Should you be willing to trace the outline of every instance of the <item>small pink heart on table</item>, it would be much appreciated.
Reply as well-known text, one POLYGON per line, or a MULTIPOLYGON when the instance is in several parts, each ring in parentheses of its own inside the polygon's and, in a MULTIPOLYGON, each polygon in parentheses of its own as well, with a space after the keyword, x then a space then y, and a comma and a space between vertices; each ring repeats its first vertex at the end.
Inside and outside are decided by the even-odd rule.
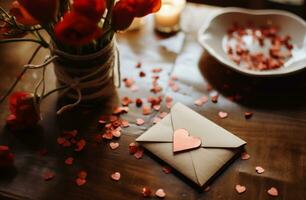
POLYGON ((119 147, 119 143, 115 142, 112 142, 109 144, 111 149, 113 150, 118 148, 119 147))
POLYGON ((246 187, 241 185, 236 185, 235 187, 236 191, 240 194, 245 192, 246 191, 246 187))
POLYGON ((221 119, 227 118, 228 117, 228 113, 222 111, 221 110, 218 114, 221 119))
POLYGON ((256 166, 255 169, 258 174, 261 174, 265 171, 264 168, 263 168, 260 166, 256 166))
POLYGON ((201 139, 197 137, 191 136, 190 135, 188 131, 184 129, 178 129, 174 131, 173 140, 173 152, 176 152, 185 150, 192 149, 199 147, 201 144, 201 139))
POLYGON ((162 189, 158 189, 155 194, 156 196, 160 198, 164 198, 166 195, 165 191, 162 189))
POLYGON ((269 195, 274 196, 278 196, 278 191, 275 187, 271 187, 267 192, 269 195))
POLYGON ((117 181, 119 181, 121 177, 121 174, 118 172, 116 172, 111 175, 112 180, 117 181))

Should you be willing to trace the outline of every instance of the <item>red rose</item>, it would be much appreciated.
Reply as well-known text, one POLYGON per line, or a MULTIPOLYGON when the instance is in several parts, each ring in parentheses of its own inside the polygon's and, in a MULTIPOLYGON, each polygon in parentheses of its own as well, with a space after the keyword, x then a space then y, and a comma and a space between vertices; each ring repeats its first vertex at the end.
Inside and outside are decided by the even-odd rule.
POLYGON ((92 20, 96 22, 100 21, 104 13, 106 5, 105 0, 74 0, 73 7, 74 11, 75 11, 80 14, 87 17, 92 20))
POLYGON ((160 9, 161 5, 161 0, 128 0, 132 3, 134 10, 135 8, 135 16, 138 17, 142 17, 151 13, 157 12, 160 9))
POLYGON ((130 2, 123 0, 122 0, 115 4, 115 5, 112 11, 112 26, 114 30, 123 30, 129 27, 133 21, 134 17, 135 17, 134 12, 135 12, 133 7, 130 6, 132 5, 128 3, 130 2))
POLYGON ((97 26, 96 22, 94 22, 87 18, 73 11, 72 12, 66 13, 63 18, 63 20, 55 25, 54 30, 56 38, 61 42, 62 42, 69 45, 78 46, 85 45, 98 38, 102 33, 101 29, 97 26))
POLYGON ((14 161, 14 156, 10 151, 10 150, 8 146, 4 146, 0 145, 0 167, 7 167, 12 165, 14 161))
POLYGON ((18 1, 14 1, 11 5, 10 14, 14 16, 15 17, 17 22, 22 24, 24 25, 31 26, 39 24, 39 22, 30 14, 28 12, 18 1))
POLYGON ((35 126, 40 119, 39 115, 36 110, 34 104, 34 98, 33 94, 24 92, 15 92, 10 96, 9 101, 9 108, 11 112, 11 113, 7 118, 7 122, 8 126, 14 130, 19 130, 32 127, 35 126))
POLYGON ((48 23, 54 21, 58 11, 59 5, 59 0, 18 0, 18 1, 28 12, 32 16, 37 20, 42 23, 48 23))

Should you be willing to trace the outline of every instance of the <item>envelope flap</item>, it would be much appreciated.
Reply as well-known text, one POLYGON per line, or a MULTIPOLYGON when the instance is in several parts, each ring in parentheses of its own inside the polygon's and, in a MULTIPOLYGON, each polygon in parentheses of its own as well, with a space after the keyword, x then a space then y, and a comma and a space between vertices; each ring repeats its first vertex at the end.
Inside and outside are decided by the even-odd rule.
POLYGON ((232 148, 236 148, 247 143, 231 133, 204 117, 182 104, 178 103, 172 107, 171 112, 171 118, 173 129, 176 130, 182 128, 186 129, 190 134, 190 135, 200 137, 202 140, 202 147, 211 147, 232 148))
POLYGON ((171 117, 169 113, 165 118, 163 118, 160 122, 153 126, 148 130, 136 139, 137 142, 172 142, 173 138, 173 130, 172 126, 171 117))

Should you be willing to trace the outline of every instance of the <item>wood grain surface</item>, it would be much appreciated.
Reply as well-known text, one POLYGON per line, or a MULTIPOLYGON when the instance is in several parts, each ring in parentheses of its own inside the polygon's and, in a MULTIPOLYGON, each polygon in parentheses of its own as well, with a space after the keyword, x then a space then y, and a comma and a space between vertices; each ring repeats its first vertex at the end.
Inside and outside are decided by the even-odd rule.
MULTIPOLYGON (((47 99, 42 105, 43 119, 36 129, 12 134, 5 125, 5 119, 9 111, 6 104, 0 105, 0 144, 9 145, 16 156, 14 169, 0 170, 0 199, 97 199, 110 200, 121 199, 128 200, 143 199, 141 193, 143 187, 149 187, 154 191, 161 187, 168 193, 165 199, 184 200, 222 200, 264 200, 268 199, 297 200, 305 199, 306 189, 306 73, 304 72, 286 77, 260 79, 245 77, 224 67, 206 53, 197 42, 197 30, 215 8, 196 4, 188 4, 182 19, 182 29, 186 35, 182 50, 177 54, 168 51, 159 44, 163 39, 154 33, 152 26, 152 19, 148 17, 146 26, 139 31, 122 33, 117 37, 121 61, 122 78, 135 78, 139 91, 133 92, 123 86, 116 91, 110 91, 113 95, 102 104, 94 108, 82 107, 59 116, 56 115, 56 110, 60 103, 56 94, 47 99), (159 84, 163 86, 163 91, 159 94, 172 96, 175 102, 182 102, 217 124, 237 135, 247 142, 246 150, 252 157, 246 161, 238 159, 218 176, 211 184, 208 192, 194 187, 177 173, 164 174, 162 170, 163 163, 146 152, 142 159, 137 160, 128 153, 128 146, 139 135, 152 126, 152 119, 158 112, 153 113, 149 116, 143 117, 141 109, 131 104, 129 113, 121 117, 130 122, 131 126, 123 131, 123 136, 119 139, 120 147, 114 151, 109 148, 109 142, 95 143, 94 134, 102 132, 97 123, 99 116, 110 114, 114 106, 118 105, 119 99, 125 96, 133 98, 144 98, 155 95, 150 92, 152 69, 158 67, 162 68, 159 84), (76 128, 87 141, 87 146, 80 154, 64 149, 57 144, 56 140, 63 130, 71 130, 76 128), (214 88, 213 92, 221 93, 217 104, 209 102, 199 108, 193 104, 200 96, 212 94, 206 89, 210 85, 214 88), (87 183, 80 187, 74 183, 79 170, 86 170, 88 174, 87 183), (177 93, 168 88, 168 80, 171 75, 177 76, 180 89, 177 93), (55 178, 47 183, 41 175, 47 170, 55 171, 55 178), (279 197, 270 197, 266 191, 273 186, 279 190, 279 197), (122 176, 119 182, 112 181, 109 175, 118 170, 122 176), (245 193, 239 195, 235 190, 235 184, 245 185, 247 189, 245 193), (65 165, 64 159, 71 154, 76 159, 72 166, 65 165), (143 126, 137 126, 134 121, 138 117, 144 118, 146 122, 143 126), (228 118, 221 120, 218 116, 219 111, 229 112, 228 118), (262 166, 266 171, 262 174, 256 174, 255 166, 262 166), (246 120, 243 114, 247 111, 255 113, 251 119, 246 120), (139 78, 140 69, 146 73, 146 78, 139 78), (39 155, 40 151, 46 149, 48 153, 43 156, 39 155), (135 66, 141 60, 142 68, 137 70, 135 66), (236 97, 234 102, 232 97, 236 97)), ((5 92, 22 68, 36 46, 28 43, 0 45, 0 81, 0 93, 5 92)), ((40 77, 40 71, 30 71, 15 90, 32 90, 40 77)), ((47 70, 48 89, 55 88, 55 77, 51 64, 47 70)), ((39 63, 48 54, 48 50, 42 50, 34 62, 39 63)), ((169 111, 163 103, 161 110, 169 111)))

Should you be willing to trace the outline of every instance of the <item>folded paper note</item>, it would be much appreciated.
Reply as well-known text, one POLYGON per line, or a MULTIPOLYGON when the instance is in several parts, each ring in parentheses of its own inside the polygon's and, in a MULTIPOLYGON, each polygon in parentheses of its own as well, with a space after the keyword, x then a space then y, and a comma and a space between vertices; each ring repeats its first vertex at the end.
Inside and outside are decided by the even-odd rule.
POLYGON ((144 133, 136 139, 142 146, 167 163, 177 170, 179 172, 200 186, 202 186, 215 175, 230 161, 233 159, 246 143, 246 142, 187 107, 181 103, 177 103, 171 108, 171 112, 162 120, 157 124, 144 133))

